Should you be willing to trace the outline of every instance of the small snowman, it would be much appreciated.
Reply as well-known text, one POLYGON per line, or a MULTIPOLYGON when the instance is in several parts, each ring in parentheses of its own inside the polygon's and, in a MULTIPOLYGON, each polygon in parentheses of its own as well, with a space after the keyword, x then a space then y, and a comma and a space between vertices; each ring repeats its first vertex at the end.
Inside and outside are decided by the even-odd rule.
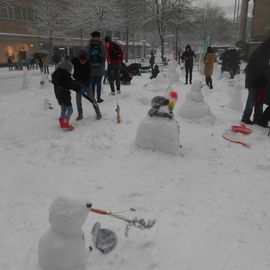
POLYGON ((148 149, 156 150, 167 153, 172 155, 176 155, 180 154, 180 140, 179 142, 180 128, 178 122, 174 119, 173 114, 173 110, 177 96, 175 93, 168 98, 161 96, 157 96, 153 98, 151 104, 152 108, 149 110, 148 115, 141 122, 138 128, 135 140, 135 144, 140 147, 148 149))
POLYGON ((203 120, 207 122, 213 123, 215 119, 214 115, 213 115, 209 106, 204 100, 204 97, 202 93, 202 89, 203 85, 201 81, 194 81, 191 87, 191 89, 187 94, 185 100, 183 104, 179 110, 179 115, 184 118, 187 118, 196 122, 199 120, 203 120))
POLYGON ((173 56, 171 54, 170 59, 168 66, 168 74, 169 82, 172 83, 170 84, 175 83, 179 81, 179 75, 176 70, 178 66, 177 62, 175 61, 173 56))
POLYGON ((63 197, 58 197, 53 202, 49 211, 49 222, 51 226, 40 239, 39 244, 39 249, 38 253, 39 257, 39 265, 44 270, 83 270, 86 266, 86 256, 87 254, 85 246, 84 236, 81 228, 87 218, 88 210, 83 203, 75 200, 71 200, 63 197))
POLYGON ((228 105, 228 107, 234 110, 241 111, 242 111, 243 105, 241 98, 241 92, 242 88, 241 84, 238 83, 236 79, 231 79, 233 80, 229 80, 227 84, 228 84, 228 95, 230 99, 228 105))

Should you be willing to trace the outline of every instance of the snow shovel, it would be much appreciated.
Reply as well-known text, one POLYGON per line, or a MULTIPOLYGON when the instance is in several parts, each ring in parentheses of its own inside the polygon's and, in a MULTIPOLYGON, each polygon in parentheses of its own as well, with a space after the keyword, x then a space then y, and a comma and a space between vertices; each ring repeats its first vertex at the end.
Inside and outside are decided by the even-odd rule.
POLYGON ((129 219, 121 215, 103 210, 92 208, 92 206, 91 204, 87 204, 86 206, 91 212, 102 215, 105 215, 122 220, 126 222, 127 223, 126 225, 125 234, 127 238, 128 236, 129 231, 132 226, 141 230, 150 229, 155 225, 156 221, 157 220, 151 220, 145 221, 145 219, 141 218, 140 219, 136 217, 132 219, 129 219))

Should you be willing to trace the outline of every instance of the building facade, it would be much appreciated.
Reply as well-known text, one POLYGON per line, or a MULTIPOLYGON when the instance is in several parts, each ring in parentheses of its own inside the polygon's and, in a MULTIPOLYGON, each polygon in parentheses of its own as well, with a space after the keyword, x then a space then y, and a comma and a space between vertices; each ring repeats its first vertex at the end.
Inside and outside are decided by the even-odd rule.
MULTIPOLYGON (((50 45, 50 36, 42 31, 34 32, 33 29, 38 19, 35 13, 35 0, 13 0, 13 5, 8 4, 0 6, 0 65, 6 64, 10 55, 15 63, 20 59, 24 60, 25 59, 32 56, 40 50, 45 49, 49 51, 50 45)), ((53 53, 74 55, 80 50, 81 46, 85 47, 89 41, 90 33, 96 29, 91 29, 91 25, 89 25, 89 29, 84 29, 84 34, 81 39, 81 34, 77 32, 63 33, 54 34, 52 38, 53 42, 53 53)), ((146 42, 137 42, 134 37, 130 39, 128 47, 129 54, 131 58, 136 58, 143 57, 149 49, 151 45, 146 42)), ((117 40, 127 49, 125 41, 125 34, 120 31, 107 31, 106 34, 111 35, 113 39, 117 40)), ((54 0, 61 5, 65 5, 65 11, 68 7, 70 1, 64 0, 54 0)))

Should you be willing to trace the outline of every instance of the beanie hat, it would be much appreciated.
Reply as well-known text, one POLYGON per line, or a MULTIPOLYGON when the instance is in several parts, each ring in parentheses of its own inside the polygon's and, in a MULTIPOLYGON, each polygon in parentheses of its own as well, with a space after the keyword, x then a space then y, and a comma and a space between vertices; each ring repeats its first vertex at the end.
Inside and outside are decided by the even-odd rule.
POLYGON ((112 39, 111 38, 110 36, 106 36, 104 40, 106 41, 104 42, 108 42, 112 39))
POLYGON ((101 33, 97 31, 95 31, 90 34, 93 38, 95 37, 99 37, 100 39, 101 33))
POLYGON ((87 50, 83 49, 81 51, 80 49, 79 55, 79 59, 83 61, 87 61, 89 56, 87 50))
POLYGON ((69 56, 65 56, 63 60, 62 60, 58 66, 58 68, 64 69, 65 70, 69 72, 70 74, 73 68, 73 66, 70 60, 70 57, 69 56))

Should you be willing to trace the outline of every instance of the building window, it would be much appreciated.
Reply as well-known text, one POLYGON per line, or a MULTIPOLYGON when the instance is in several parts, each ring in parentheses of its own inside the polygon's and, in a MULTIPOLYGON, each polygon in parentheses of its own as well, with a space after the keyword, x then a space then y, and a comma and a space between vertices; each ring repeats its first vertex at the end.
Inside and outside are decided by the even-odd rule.
POLYGON ((25 8, 22 8, 21 10, 22 14, 22 18, 23 20, 27 20, 27 12, 25 8))
POLYGON ((27 19, 30 21, 34 21, 34 14, 33 10, 28 8, 27 11, 27 19))
POLYGON ((17 7, 16 7, 12 10, 14 10, 14 18, 18 20, 22 20, 22 12, 21 8, 17 7))
POLYGON ((0 18, 8 18, 8 9, 5 7, 0 7, 0 18))
POLYGON ((12 19, 14 18, 14 14, 13 9, 12 7, 8 7, 8 16, 11 20, 12 19))

